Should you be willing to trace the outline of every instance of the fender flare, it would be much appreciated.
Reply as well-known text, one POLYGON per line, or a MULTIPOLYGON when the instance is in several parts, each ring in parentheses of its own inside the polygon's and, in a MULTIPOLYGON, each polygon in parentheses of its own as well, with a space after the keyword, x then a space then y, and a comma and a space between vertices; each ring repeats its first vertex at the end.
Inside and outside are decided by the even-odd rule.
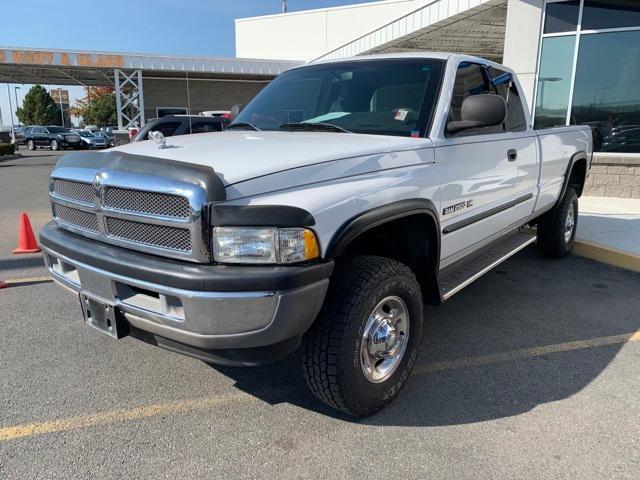
POLYGON ((426 214, 433 220, 435 227, 435 264, 436 274, 439 267, 441 237, 439 220, 435 204, 427 199, 408 199, 395 202, 368 210, 349 219, 337 229, 328 245, 325 258, 333 259, 341 255, 349 244, 356 238, 367 231, 388 222, 413 215, 420 214, 426 214))
POLYGON ((559 205, 562 200, 569 185, 569 181, 571 177, 571 173, 575 164, 580 160, 584 160, 587 164, 585 171, 585 178, 583 179, 586 183, 586 177, 587 177, 590 166, 587 153, 584 151, 578 151, 573 154, 570 159, 566 170, 564 178, 563 185, 557 200, 553 208, 555 208, 559 205))

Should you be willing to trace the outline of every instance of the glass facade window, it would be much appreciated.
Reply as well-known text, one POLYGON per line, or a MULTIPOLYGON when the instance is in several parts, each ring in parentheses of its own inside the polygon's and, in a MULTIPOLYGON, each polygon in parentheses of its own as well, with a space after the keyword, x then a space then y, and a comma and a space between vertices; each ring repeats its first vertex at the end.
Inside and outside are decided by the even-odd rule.
POLYGON ((587 0, 555 1, 546 1, 545 20, 542 36, 535 101, 534 127, 539 129, 569 124, 590 125, 594 132, 594 151, 640 153, 640 0, 587 0))
POLYGON ((572 106, 571 123, 591 125, 594 129, 594 141, 596 150, 618 152, 640 152, 640 30, 635 31, 615 32, 593 35, 586 35, 581 38, 579 50, 572 106))
POLYGON ((565 125, 569 101, 572 71, 572 65, 576 38, 575 35, 543 38, 542 48, 539 71, 534 124, 535 128, 548 128, 560 125, 565 125))
POLYGON ((577 27, 579 12, 580 0, 571 0, 571 1, 552 3, 547 3, 544 27, 544 34, 554 33, 575 31, 577 27))
POLYGON ((616 28, 633 27, 640 26, 640 0, 585 0, 582 21, 582 30, 590 30, 616 28))

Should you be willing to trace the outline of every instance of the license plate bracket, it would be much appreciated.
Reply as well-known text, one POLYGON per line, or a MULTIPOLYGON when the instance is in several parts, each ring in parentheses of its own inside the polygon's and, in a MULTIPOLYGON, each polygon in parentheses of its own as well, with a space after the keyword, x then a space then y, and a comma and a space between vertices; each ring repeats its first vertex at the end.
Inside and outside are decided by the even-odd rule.
POLYGON ((119 339, 128 335, 128 323, 119 309, 113 305, 108 304, 100 300, 91 297, 81 292, 79 295, 83 316, 84 322, 88 325, 114 338, 119 339))

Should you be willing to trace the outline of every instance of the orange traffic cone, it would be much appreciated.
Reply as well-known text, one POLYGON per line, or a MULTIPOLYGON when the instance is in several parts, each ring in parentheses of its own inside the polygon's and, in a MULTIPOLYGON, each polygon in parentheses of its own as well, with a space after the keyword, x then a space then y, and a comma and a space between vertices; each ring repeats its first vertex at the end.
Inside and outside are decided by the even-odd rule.
POLYGON ((42 251, 38 245, 27 213, 23 212, 20 216, 19 223, 19 246, 11 253, 16 254, 36 253, 42 251))

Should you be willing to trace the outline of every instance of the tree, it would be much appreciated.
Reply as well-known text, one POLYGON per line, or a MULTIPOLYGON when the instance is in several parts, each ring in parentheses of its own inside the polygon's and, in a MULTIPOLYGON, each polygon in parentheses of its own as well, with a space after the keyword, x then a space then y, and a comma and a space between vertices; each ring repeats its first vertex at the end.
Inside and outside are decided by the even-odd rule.
POLYGON ((74 115, 81 116, 85 125, 95 125, 102 126, 113 125, 117 123, 116 99, 113 89, 109 87, 87 87, 87 95, 77 100, 75 106, 69 111, 74 115))
POLYGON ((60 125, 61 120, 60 115, 60 110, 51 96, 44 87, 38 85, 34 85, 25 96, 22 107, 17 109, 17 117, 24 125, 60 125))

